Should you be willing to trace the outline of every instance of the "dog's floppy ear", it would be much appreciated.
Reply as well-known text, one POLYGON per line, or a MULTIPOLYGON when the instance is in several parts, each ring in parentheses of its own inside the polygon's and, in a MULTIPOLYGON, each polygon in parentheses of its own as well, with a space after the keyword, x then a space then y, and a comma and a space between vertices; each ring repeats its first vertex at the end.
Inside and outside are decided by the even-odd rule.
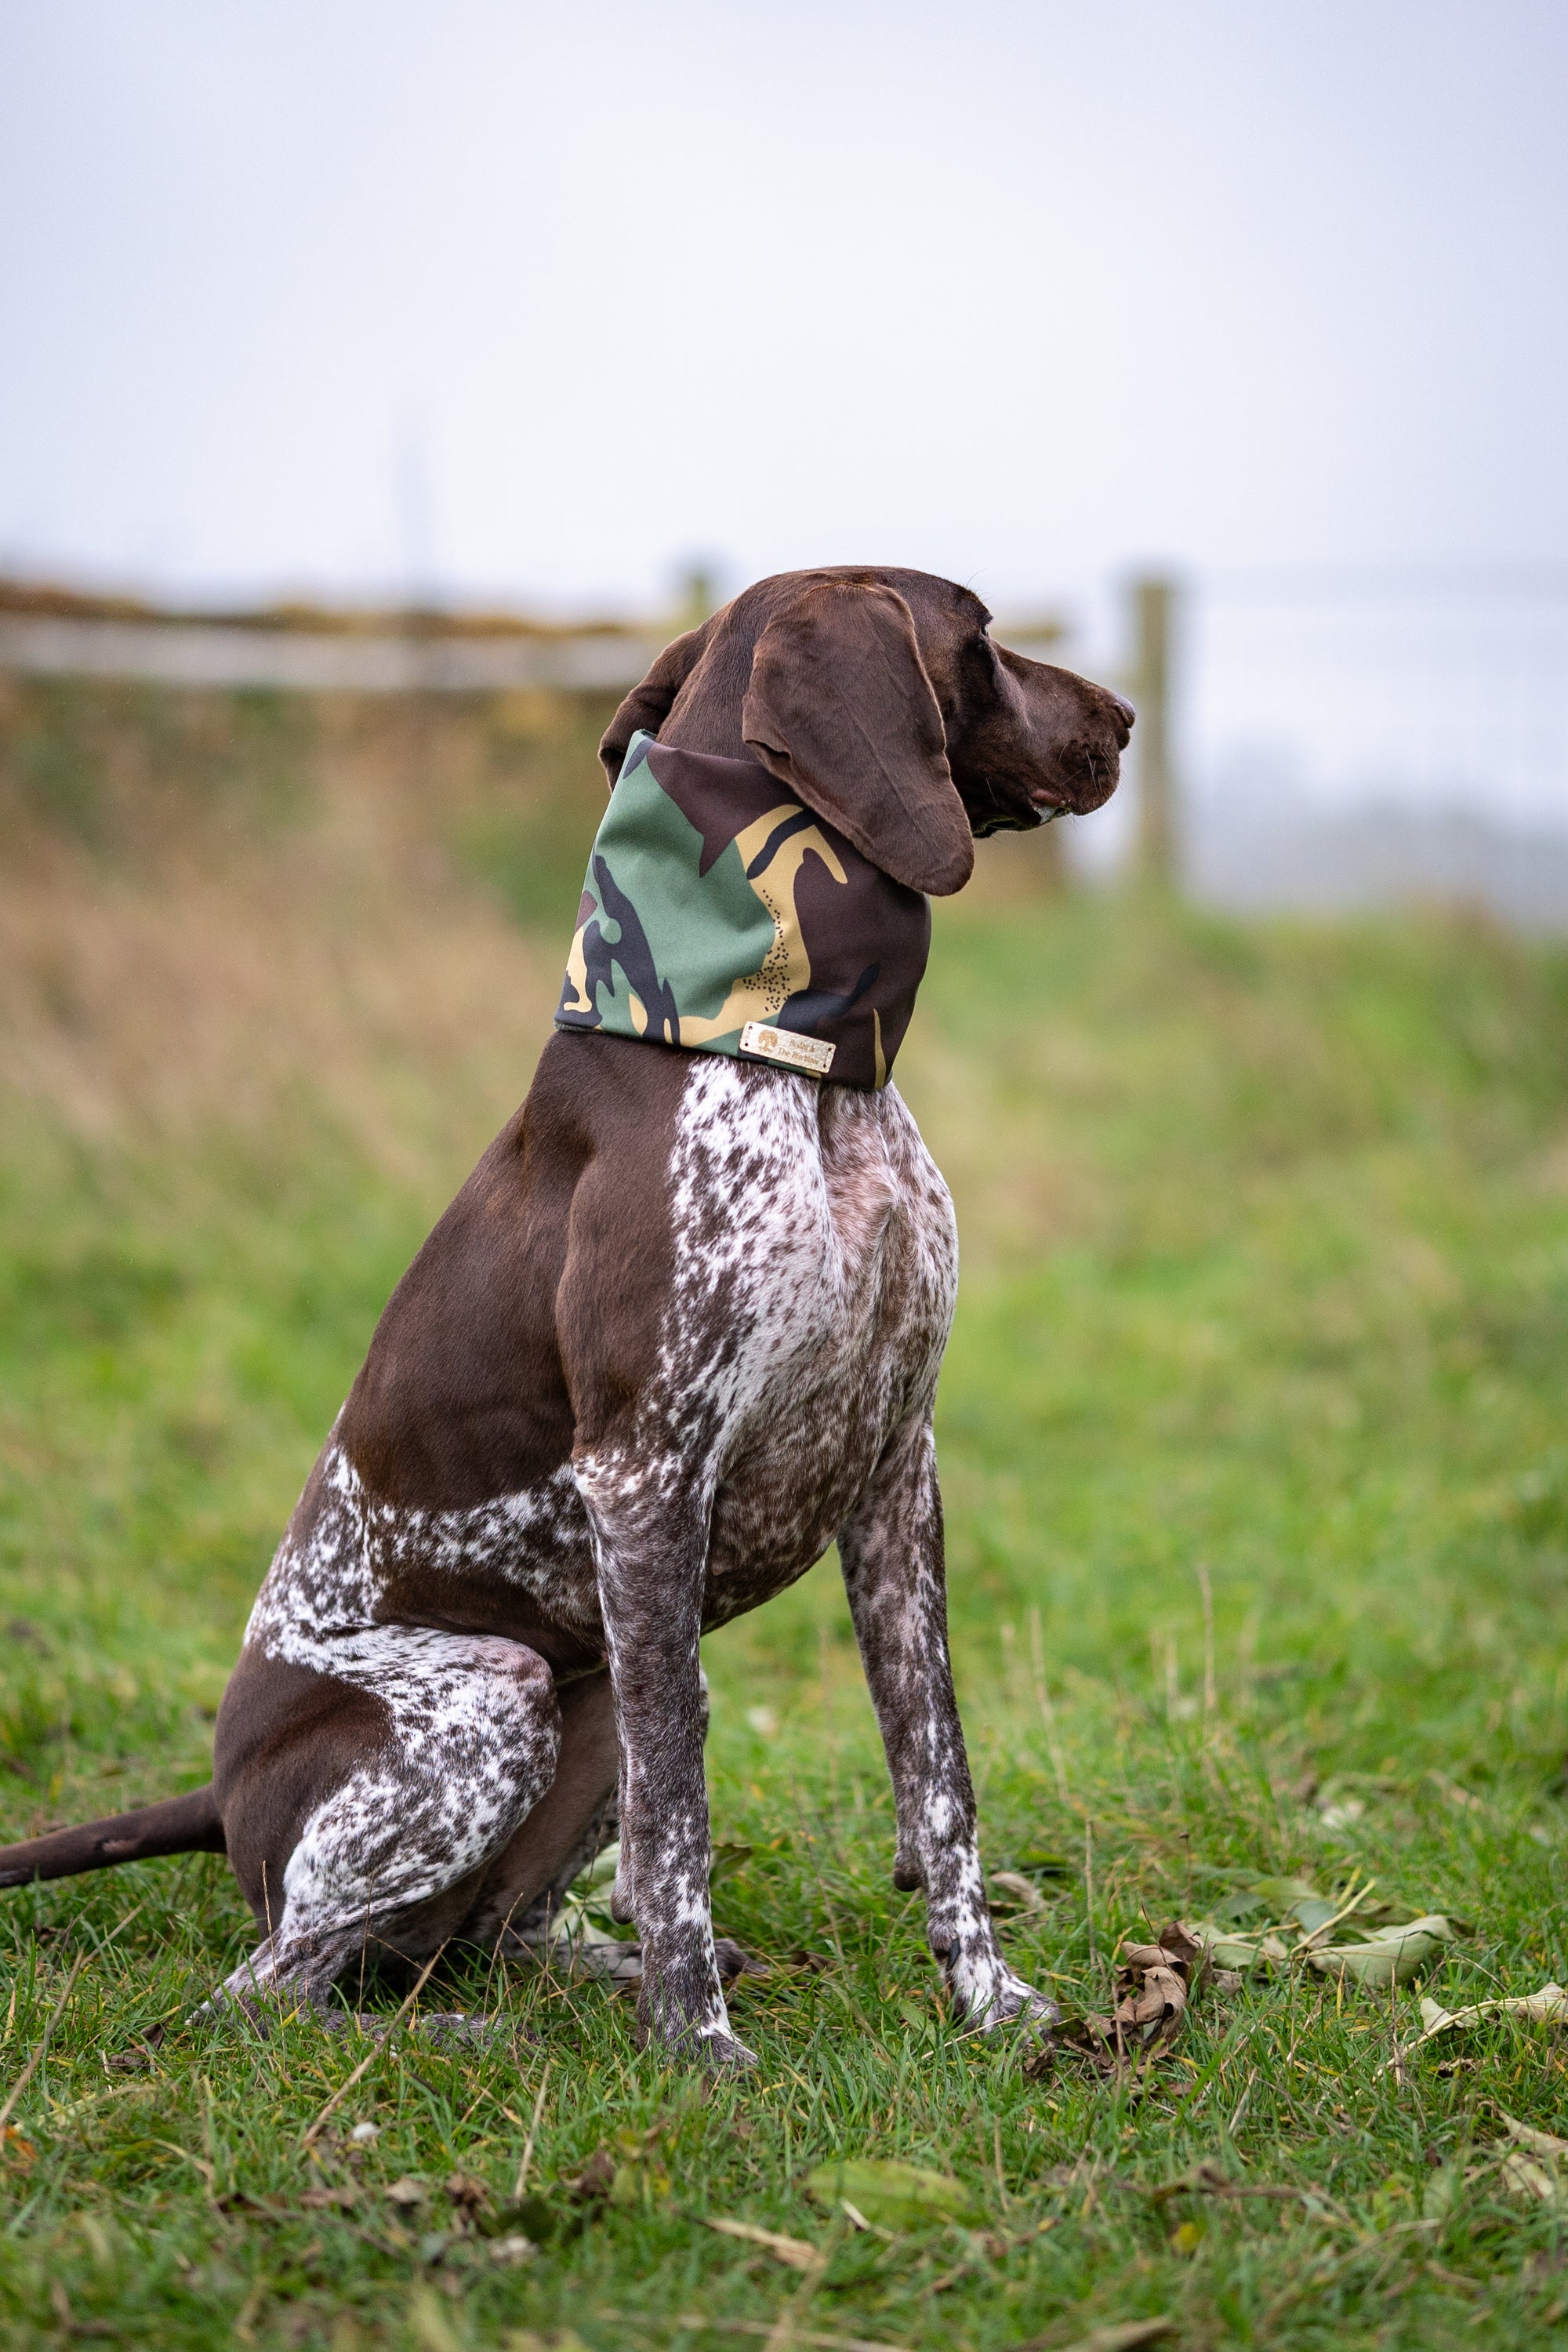
POLYGON ((833 824, 883 872, 911 888, 944 897, 959 889, 973 871, 973 835, 948 765, 942 712, 920 652, 910 605, 893 591, 877 584, 828 582, 807 586, 773 618, 757 641, 742 722, 746 746, 816 814, 833 824))
POLYGON ((601 740, 597 751, 613 790, 633 736, 640 730, 656 735, 705 648, 709 629, 706 625, 681 635, 664 647, 641 682, 625 698, 601 740))

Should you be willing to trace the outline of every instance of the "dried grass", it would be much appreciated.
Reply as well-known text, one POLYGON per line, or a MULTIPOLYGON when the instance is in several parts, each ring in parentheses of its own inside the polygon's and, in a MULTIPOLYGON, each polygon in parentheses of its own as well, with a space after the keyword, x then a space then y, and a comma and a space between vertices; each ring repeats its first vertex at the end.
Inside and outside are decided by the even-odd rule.
MULTIPOLYGON (((23 808, 0 886, 0 1089, 16 1117, 34 1118, 96 1150, 160 1153, 190 1149, 216 1129, 253 1140, 277 1123, 324 1117, 381 1171, 416 1183, 458 1172, 521 1098, 554 1007, 562 942, 521 932, 500 899, 447 846, 456 815, 496 793, 481 755, 494 739, 495 713, 463 712, 452 729, 410 736, 405 715, 338 712, 312 744, 307 782, 283 821, 241 814, 210 790, 176 824, 146 777, 146 747, 118 740, 99 773, 115 818, 110 846, 52 812, 23 808), (147 824, 134 824, 139 771, 147 824)), ((592 824, 594 776, 583 775, 584 823, 592 824)), ((212 714, 204 710, 202 741, 218 761, 212 714)))

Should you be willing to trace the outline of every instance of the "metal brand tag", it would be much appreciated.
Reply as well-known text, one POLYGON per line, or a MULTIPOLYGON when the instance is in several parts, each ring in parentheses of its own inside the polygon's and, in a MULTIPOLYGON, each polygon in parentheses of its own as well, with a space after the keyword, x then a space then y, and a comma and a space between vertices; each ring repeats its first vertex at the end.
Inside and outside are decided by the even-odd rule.
POLYGON ((741 1030, 740 1051, 818 1076, 826 1076, 830 1070, 836 1053, 835 1044, 763 1024, 750 1021, 741 1030))

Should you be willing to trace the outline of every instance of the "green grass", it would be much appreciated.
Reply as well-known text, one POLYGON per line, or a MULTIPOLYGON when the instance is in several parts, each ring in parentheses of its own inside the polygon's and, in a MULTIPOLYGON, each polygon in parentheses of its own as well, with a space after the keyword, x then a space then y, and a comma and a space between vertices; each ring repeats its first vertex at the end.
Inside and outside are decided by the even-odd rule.
MULTIPOLYGON (((488 2049, 449 2055, 410 2035, 374 2057, 311 2149, 304 2133, 371 2046, 296 2019, 268 2042, 184 2022, 250 1934, 222 1861, 198 1856, 0 1896, 0 2100, 34 2050, 77 1958, 82 1969, 0 2159, 0 2309, 7 2341, 458 2347, 569 2327, 596 2348, 726 2341, 682 2330, 682 2315, 771 2326, 794 2296, 802 2329, 917 2347, 1071 2343, 1102 2323, 1171 2313, 1180 2346, 1517 2346, 1568 2341, 1568 2210, 1508 2195, 1486 2159, 1507 2114, 1550 2131, 1568 2124, 1568 2074, 1557 2035, 1498 2023, 1384 2065, 1427 1990, 1449 2005, 1568 1978, 1562 1900, 1568 1717, 1568 959, 1439 921, 1318 929, 1220 925, 1137 902, 1089 900, 947 911, 900 1080, 957 1194, 967 1264, 940 1411, 955 1652, 992 1868, 1054 1851, 1046 1910, 1005 1929, 1012 1952, 1061 1997, 1103 2008, 1120 1938, 1220 1904, 1245 1872, 1301 1872, 1330 1890, 1370 1872, 1390 1901, 1451 1911, 1468 1932, 1425 1984, 1363 1998, 1299 1973, 1200 2001, 1173 2055, 1145 2084, 1107 2084, 1070 2058, 1030 2080, 1018 2048, 949 2038, 916 1907, 889 1888, 890 1805, 834 1568, 710 1643, 714 1833, 754 1851, 716 1890, 720 1927, 777 1960, 806 1948, 831 1965, 742 1982, 736 2014, 764 2062, 755 2081, 709 2089, 635 2047, 628 2011, 592 1988, 452 1966, 428 2000, 498 2011, 505 2030, 488 2049), (805 2194, 813 2164, 845 2156, 899 2157, 960 2175, 989 2226, 867 2236, 805 2194), (528 2264, 506 2269, 452 2227, 447 2177, 467 2174, 504 2209, 542 2080, 528 2264), (1149 2197, 1201 2158, 1252 2184, 1312 2187, 1326 2203, 1149 2197), (738 2217, 827 2249, 817 2284, 703 2223, 738 2217), (618 2168, 609 2201, 583 2204, 565 2187, 604 2147, 618 2168), (139 2072, 108 2064, 158 2023, 167 2035, 139 2072), (1030 1653, 1036 1611, 1047 1676, 1042 1711, 1030 1653), (429 2191, 415 2208, 383 2194, 411 2176, 429 2191)), ((72 1144, 40 1108, 0 1106, 1 1794, 5 1834, 111 1809, 204 1779, 212 1711, 264 1562, 389 1289, 441 1200, 374 1170, 311 1118, 166 1153, 72 1144)), ((452 1139, 452 1177, 485 1137, 452 1139)))

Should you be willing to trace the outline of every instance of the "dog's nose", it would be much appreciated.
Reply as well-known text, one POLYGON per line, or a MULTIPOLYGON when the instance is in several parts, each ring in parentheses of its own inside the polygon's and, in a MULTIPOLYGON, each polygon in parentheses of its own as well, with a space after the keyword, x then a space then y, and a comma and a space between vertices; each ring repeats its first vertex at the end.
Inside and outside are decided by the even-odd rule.
POLYGON ((1130 730, 1135 723, 1136 714, 1134 707, 1122 697, 1112 695, 1111 699, 1122 723, 1130 730))

